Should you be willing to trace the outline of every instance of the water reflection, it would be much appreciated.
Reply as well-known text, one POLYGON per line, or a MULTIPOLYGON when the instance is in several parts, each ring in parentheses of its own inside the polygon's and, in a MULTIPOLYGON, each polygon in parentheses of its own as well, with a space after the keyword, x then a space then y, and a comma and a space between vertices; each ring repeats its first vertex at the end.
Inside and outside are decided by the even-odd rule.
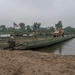
POLYGON ((39 49, 36 50, 43 52, 49 52, 54 53, 56 51, 57 53, 58 51, 60 55, 62 52, 62 46, 63 46, 67 43, 65 42, 61 43, 54 45, 43 48, 39 49))
POLYGON ((59 50, 59 54, 62 54, 62 46, 60 46, 59 50))
POLYGON ((49 52, 51 53, 63 55, 75 55, 75 38, 70 40, 69 40, 58 44, 46 47, 45 48, 37 49, 38 51, 50 53, 49 52))

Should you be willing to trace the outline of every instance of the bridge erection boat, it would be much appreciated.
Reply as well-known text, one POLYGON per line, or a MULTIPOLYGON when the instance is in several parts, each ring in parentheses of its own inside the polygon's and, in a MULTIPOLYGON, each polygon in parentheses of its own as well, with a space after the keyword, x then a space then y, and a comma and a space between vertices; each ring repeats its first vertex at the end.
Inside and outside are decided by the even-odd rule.
POLYGON ((25 43, 20 43, 16 45, 15 49, 24 50, 35 49, 49 46, 62 42, 69 40, 75 37, 75 35, 69 35, 71 36, 58 37, 47 40, 39 41, 27 43, 23 42, 25 43))

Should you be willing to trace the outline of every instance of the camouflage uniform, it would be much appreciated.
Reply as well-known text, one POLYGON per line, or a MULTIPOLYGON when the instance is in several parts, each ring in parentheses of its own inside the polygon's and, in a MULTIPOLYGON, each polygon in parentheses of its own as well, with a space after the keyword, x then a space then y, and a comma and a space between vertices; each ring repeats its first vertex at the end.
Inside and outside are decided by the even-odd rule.
POLYGON ((9 43, 9 48, 13 50, 14 50, 15 42, 15 40, 13 39, 9 39, 7 43, 9 43))

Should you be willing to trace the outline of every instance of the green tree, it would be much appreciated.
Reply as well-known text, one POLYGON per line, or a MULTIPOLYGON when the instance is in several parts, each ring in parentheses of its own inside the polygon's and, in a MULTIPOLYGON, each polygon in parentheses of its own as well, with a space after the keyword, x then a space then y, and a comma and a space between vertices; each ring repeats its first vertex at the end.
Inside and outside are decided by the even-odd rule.
POLYGON ((36 23, 38 22, 34 23, 32 27, 34 31, 36 31, 40 29, 41 23, 36 23))
POLYGON ((41 23, 38 23, 37 26, 38 29, 40 29, 41 23))
POLYGON ((8 27, 7 30, 9 31, 13 31, 15 29, 12 27, 8 27))
POLYGON ((43 27, 41 27, 40 30, 40 32, 44 34, 45 33, 47 32, 47 29, 43 27))
POLYGON ((56 31, 54 30, 56 29, 52 26, 51 26, 49 31, 52 32, 56 31))
POLYGON ((32 31, 30 26, 28 24, 27 26, 27 32, 31 32, 32 31))
POLYGON ((65 32, 75 32, 75 28, 74 28, 70 26, 69 26, 65 28, 64 27, 65 32))
POLYGON ((20 23, 19 25, 21 28, 21 30, 25 30, 25 24, 24 23, 20 23))
POLYGON ((63 27, 62 22, 63 21, 60 21, 56 24, 55 25, 56 29, 61 28, 63 27))
POLYGON ((1 25, 0 28, 0 30, 4 31, 7 30, 6 26, 5 25, 1 25))

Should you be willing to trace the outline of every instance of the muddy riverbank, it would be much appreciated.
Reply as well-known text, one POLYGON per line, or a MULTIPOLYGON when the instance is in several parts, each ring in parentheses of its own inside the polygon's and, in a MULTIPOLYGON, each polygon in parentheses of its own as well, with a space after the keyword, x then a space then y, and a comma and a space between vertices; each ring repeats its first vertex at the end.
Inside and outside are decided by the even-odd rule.
POLYGON ((33 51, 27 50, 29 51, 14 50, 16 51, 4 50, 0 50, 0 75, 75 75, 75 55, 58 55, 50 53, 39 52, 33 51))

